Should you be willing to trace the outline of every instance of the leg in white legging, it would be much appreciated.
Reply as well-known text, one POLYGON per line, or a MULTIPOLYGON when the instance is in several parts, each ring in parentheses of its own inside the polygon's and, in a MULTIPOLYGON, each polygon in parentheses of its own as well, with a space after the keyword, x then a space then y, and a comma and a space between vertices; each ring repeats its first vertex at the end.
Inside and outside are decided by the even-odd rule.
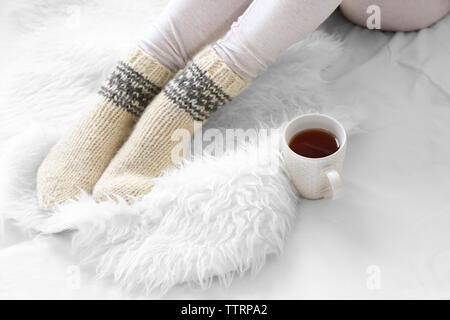
POLYGON ((208 44, 215 41, 220 37, 227 32, 231 25, 245 10, 251 2, 251 0, 172 0, 157 19, 154 23, 149 33, 140 41, 139 46, 149 54, 170 69, 175 72, 183 68, 188 61, 203 47, 208 44))
POLYGON ((274 60, 282 52, 293 44, 304 39, 310 33, 316 29, 340 4, 342 0, 276 0, 254 0, 241 17, 232 26, 230 30, 214 47, 217 52, 233 70, 246 79, 251 79, 259 72, 265 69, 268 62, 274 60))

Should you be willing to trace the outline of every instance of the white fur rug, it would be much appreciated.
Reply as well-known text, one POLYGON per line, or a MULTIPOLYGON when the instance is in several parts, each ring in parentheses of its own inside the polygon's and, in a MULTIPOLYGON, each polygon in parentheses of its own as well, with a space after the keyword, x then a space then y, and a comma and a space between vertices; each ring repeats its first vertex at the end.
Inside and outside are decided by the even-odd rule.
MULTIPOLYGON (((2 214, 27 229, 48 233, 75 230, 73 241, 85 262, 93 264, 100 276, 112 276, 126 288, 163 293, 175 285, 185 283, 206 287, 216 279, 228 286, 235 275, 258 272, 268 256, 281 253, 290 226, 299 210, 299 200, 279 162, 276 133, 269 140, 242 144, 220 156, 197 155, 178 169, 170 171, 158 180, 153 191, 143 199, 131 206, 109 202, 96 204, 88 194, 59 208, 53 216, 39 210, 35 193, 35 175, 40 162, 64 130, 88 109, 97 89, 119 57, 139 38, 166 1, 142 0, 130 2, 105 0, 60 2, 55 0, 16 1, 8 6, 8 26, 13 25, 20 40, 4 54, 15 58, 0 66, 4 71, 0 100, 0 139, 8 142, 0 144, 2 156, 0 167, 1 184, 0 189, 2 214)), ((328 113, 341 120, 351 133, 359 121, 355 111, 343 106, 334 106, 326 91, 326 84, 320 72, 338 59, 341 53, 339 41, 319 30, 308 39, 290 49, 253 82, 248 90, 213 115, 203 130, 215 128, 223 132, 228 128, 240 129, 277 128, 286 120, 298 114, 311 111, 328 113)))

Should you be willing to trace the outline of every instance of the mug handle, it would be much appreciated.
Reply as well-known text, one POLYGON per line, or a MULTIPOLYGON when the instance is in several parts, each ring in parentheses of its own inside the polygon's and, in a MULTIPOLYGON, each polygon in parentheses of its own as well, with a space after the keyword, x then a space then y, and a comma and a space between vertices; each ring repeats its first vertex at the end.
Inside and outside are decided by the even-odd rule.
POLYGON ((329 169, 324 172, 328 180, 329 187, 327 191, 324 195, 324 198, 335 200, 343 196, 343 185, 342 180, 340 175, 336 169, 329 169))

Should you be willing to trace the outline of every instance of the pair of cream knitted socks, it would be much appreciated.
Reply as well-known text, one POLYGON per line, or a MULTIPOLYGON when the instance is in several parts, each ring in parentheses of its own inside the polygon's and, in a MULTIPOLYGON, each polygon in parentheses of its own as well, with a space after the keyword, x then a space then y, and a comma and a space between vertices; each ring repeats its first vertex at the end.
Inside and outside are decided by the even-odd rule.
POLYGON ((82 190, 89 193, 105 170, 109 163, 128 136, 136 121, 141 115, 151 100, 160 92, 162 88, 173 76, 172 72, 147 54, 142 49, 135 47, 123 60, 118 63, 108 79, 99 91, 96 104, 85 117, 80 120, 70 132, 59 141, 50 151, 38 170, 37 179, 37 188, 39 201, 42 208, 51 209, 55 204, 59 204, 77 196, 82 190))
POLYGON ((192 135, 194 128, 194 121, 204 122, 213 111, 243 90, 248 82, 240 77, 228 67, 212 48, 207 48, 196 56, 190 64, 164 87, 163 91, 156 97, 144 113, 127 141, 114 158, 96 185, 93 192, 95 200, 102 200, 112 196, 119 196, 128 200, 132 198, 141 196, 149 192, 153 185, 152 178, 159 176, 162 171, 177 164, 176 159, 172 159, 172 151, 179 142, 172 139, 173 132, 178 129, 184 129, 192 135))
POLYGON ((81 191, 92 192, 96 200, 120 197, 127 200, 144 195, 150 191, 153 185, 153 178, 159 176, 163 170, 175 165, 171 158, 171 150, 178 143, 171 140, 172 134, 176 129, 184 129, 192 134, 194 129, 194 121, 205 121, 212 112, 243 90, 248 83, 227 66, 212 48, 207 48, 198 54, 188 66, 171 80, 172 72, 138 48, 131 52, 125 60, 119 63, 109 79, 99 92, 99 99, 94 109, 78 123, 71 133, 61 139, 51 150, 38 171, 37 184, 40 203, 43 208, 50 209, 55 205, 77 196, 81 191))

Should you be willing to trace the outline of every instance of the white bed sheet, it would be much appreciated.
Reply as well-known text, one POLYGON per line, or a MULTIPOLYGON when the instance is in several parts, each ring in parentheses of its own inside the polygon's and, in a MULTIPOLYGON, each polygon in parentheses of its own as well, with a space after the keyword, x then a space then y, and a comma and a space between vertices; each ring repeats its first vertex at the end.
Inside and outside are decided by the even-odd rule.
MULTIPOLYGON (((328 89, 337 103, 364 109, 368 116, 361 125, 361 130, 350 139, 344 173, 346 196, 336 201, 304 201, 300 214, 288 240, 284 255, 271 260, 255 278, 243 277, 235 281, 230 288, 213 287, 205 292, 181 286, 169 292, 166 298, 238 299, 344 298, 450 298, 450 42, 450 16, 430 28, 414 33, 389 33, 369 31, 353 25, 337 13, 322 27, 329 32, 335 32, 342 38, 345 53, 342 59, 324 73, 330 81, 328 89)), ((110 280, 96 280, 89 270, 82 270, 78 277, 75 257, 70 254, 70 236, 56 236, 31 240, 14 227, 7 225, 5 240, 0 251, 0 298, 133 298, 137 296, 120 291, 110 280)))

